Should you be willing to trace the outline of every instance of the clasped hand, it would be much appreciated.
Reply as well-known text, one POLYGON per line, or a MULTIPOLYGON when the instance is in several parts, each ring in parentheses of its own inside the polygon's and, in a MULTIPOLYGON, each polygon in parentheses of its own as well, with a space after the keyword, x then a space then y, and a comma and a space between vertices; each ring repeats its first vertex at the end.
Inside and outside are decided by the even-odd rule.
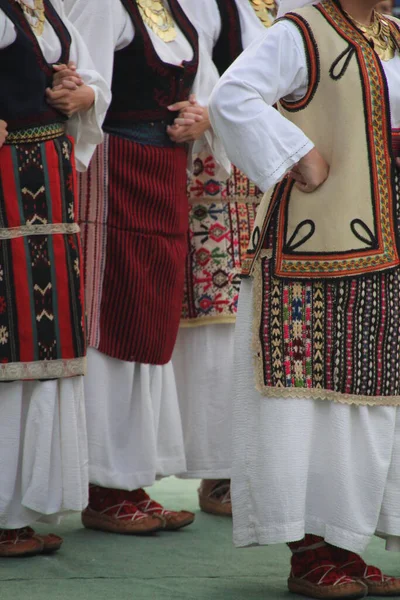
POLYGON ((76 66, 72 61, 68 65, 62 64, 54 65, 53 87, 46 90, 47 101, 51 106, 69 117, 80 111, 86 111, 90 109, 95 100, 95 94, 93 89, 85 84, 77 72, 76 66))
POLYGON ((172 141, 179 144, 191 142, 200 138, 211 126, 207 108, 199 105, 194 95, 191 95, 188 101, 179 102, 167 107, 172 112, 180 112, 172 125, 167 127, 167 132, 172 141))

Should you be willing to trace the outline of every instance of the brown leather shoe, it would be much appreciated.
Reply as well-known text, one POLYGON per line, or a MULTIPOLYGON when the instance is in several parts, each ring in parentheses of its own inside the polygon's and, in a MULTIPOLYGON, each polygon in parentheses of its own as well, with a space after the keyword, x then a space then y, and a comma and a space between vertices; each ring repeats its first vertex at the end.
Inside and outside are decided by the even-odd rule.
POLYGON ((35 532, 32 528, 26 526, 25 530, 26 534, 31 537, 35 537, 43 542, 43 547, 42 554, 50 554, 60 550, 64 540, 60 537, 54 534, 40 535, 35 532))
POLYGON ((142 488, 129 493, 129 497, 134 503, 144 514, 158 517, 163 522, 163 531, 177 531, 192 524, 195 519, 195 514, 188 511, 173 511, 166 509, 161 505, 152 499, 142 488))
POLYGON ((16 558, 32 556, 43 553, 44 543, 40 538, 34 535, 27 535, 25 528, 14 530, 0 530, 0 557, 7 558, 16 558))
POLYGON ((128 497, 129 492, 121 490, 114 490, 97 486, 91 486, 89 493, 89 507, 82 514, 82 523, 87 528, 106 532, 130 535, 146 535, 151 534, 163 528, 163 523, 161 519, 153 516, 144 514, 138 508, 128 497))
POLYGON ((218 516, 232 517, 232 509, 230 489, 230 480, 203 480, 198 491, 200 508, 204 512, 218 516))
POLYGON ((288 581, 288 588, 290 592, 319 600, 336 599, 354 599, 363 598, 368 595, 368 589, 366 585, 359 581, 344 577, 342 580, 338 579, 338 583, 333 585, 323 585, 323 583, 313 583, 301 578, 290 577, 288 581))

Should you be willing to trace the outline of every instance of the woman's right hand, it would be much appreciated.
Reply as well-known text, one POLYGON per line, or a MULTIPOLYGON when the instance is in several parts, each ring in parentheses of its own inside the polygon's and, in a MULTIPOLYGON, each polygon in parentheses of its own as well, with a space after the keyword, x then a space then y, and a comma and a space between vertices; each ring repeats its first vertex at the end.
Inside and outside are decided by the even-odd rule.
POLYGON ((0 120, 0 148, 3 146, 8 136, 7 125, 6 121, 0 120))
POLYGON ((312 193, 322 185, 328 179, 330 167, 326 161, 316 148, 314 148, 298 162, 288 174, 296 181, 296 187, 301 191, 305 193, 312 193))

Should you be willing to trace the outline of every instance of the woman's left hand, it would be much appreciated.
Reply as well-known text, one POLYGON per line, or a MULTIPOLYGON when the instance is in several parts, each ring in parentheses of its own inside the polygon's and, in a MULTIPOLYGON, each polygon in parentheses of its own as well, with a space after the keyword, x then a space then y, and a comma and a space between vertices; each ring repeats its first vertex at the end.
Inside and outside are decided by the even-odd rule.
POLYGON ((77 71, 77 68, 74 62, 69 62, 68 65, 62 64, 57 64, 53 65, 54 74, 53 77, 53 89, 61 85, 69 89, 74 90, 85 84, 77 71))
POLYGON ((78 112, 85 112, 91 108, 95 100, 95 91, 89 86, 83 85, 74 90, 66 89, 64 86, 60 85, 52 89, 50 88, 46 89, 47 102, 54 108, 70 117, 78 112))

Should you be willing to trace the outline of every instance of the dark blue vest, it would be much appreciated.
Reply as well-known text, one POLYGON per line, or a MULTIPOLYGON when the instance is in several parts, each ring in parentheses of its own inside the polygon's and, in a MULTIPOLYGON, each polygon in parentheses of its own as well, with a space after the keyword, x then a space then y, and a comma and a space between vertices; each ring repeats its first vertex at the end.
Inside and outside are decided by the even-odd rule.
MULTIPOLYGON (((235 0, 216 0, 217 2, 221 18, 222 26, 220 35, 213 52, 213 60, 221 76, 243 51, 242 38, 242 34, 240 20, 238 9, 235 0)), ((201 0, 192 0, 196 2, 201 0)))
MULTIPOLYGON (((8 131, 66 121, 66 117, 51 107, 46 101, 45 90, 52 85, 53 70, 44 57, 37 40, 28 23, 19 4, 9 0, 0 0, 0 7, 14 24, 16 28, 16 40, 7 48, 0 50, 0 118, 8 122, 8 131)), ((46 17, 56 32, 61 43, 62 51, 60 62, 67 63, 69 59, 69 53, 71 41, 69 33, 49 0, 45 0, 46 17)))
POLYGON ((171 123, 176 115, 172 114, 167 107, 176 102, 188 99, 197 72, 199 59, 198 34, 180 6, 178 0, 170 0, 170 6, 173 17, 177 25, 187 38, 193 49, 193 59, 178 66, 165 63, 158 56, 141 16, 135 0, 121 0, 129 14, 135 29, 134 41, 125 48, 115 52, 112 85, 112 101, 105 122, 105 127, 129 127, 140 122, 163 121, 171 123))

